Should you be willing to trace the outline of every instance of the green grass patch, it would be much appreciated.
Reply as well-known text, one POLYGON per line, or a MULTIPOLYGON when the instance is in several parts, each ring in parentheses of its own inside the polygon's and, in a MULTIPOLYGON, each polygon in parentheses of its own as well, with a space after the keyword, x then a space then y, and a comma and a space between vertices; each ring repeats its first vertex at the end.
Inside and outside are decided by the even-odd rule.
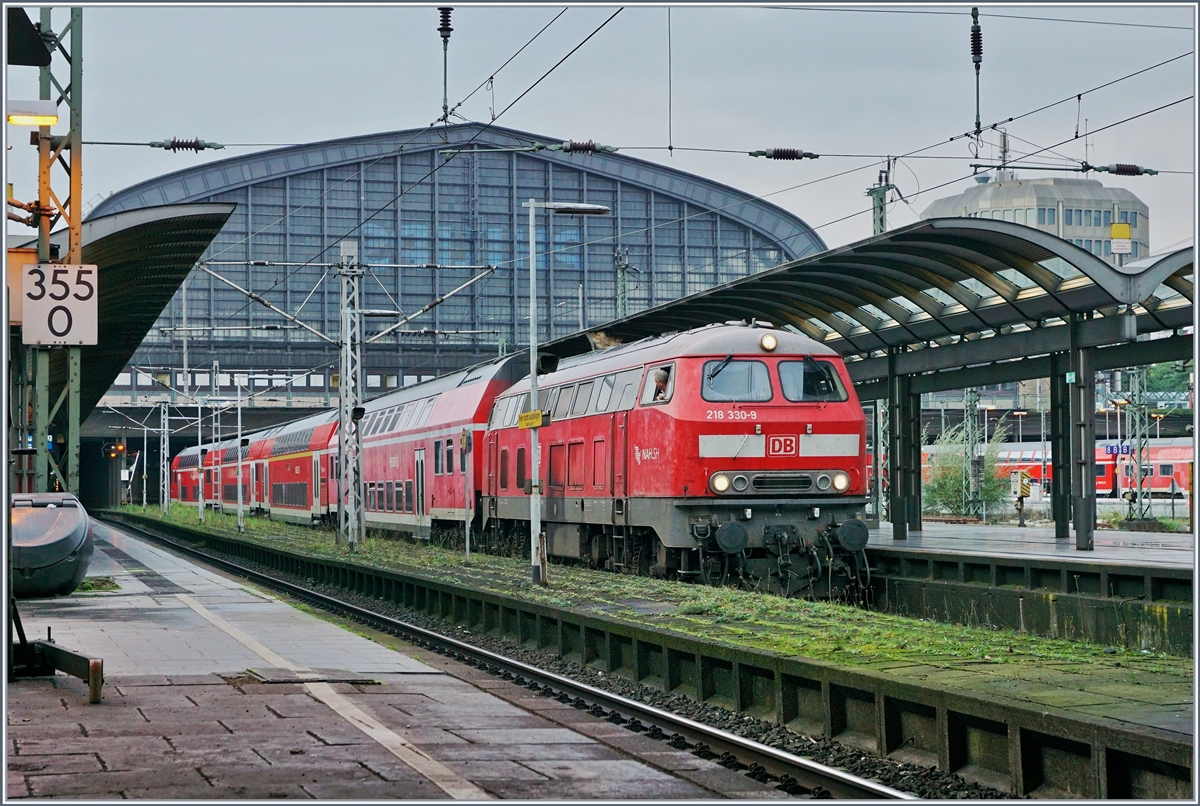
MULTIPOLYGON (((551 566, 549 587, 534 586, 530 581, 528 560, 471 553, 471 567, 464 567, 462 554, 417 541, 370 532, 354 557, 338 544, 332 531, 246 517, 245 540, 319 558, 350 560, 367 566, 418 575, 435 581, 503 594, 550 606, 602 611, 607 617, 763 650, 852 665, 904 662, 936 666, 960 665, 965 662, 1026 665, 1075 664, 1101 672, 1116 667, 1191 679, 1193 667, 1191 659, 1120 649, 1106 654, 1104 646, 981 627, 955 625, 866 610, 845 604, 782 597, 730 588, 715 588, 644 577, 633 577, 561 565, 551 566)), ((174 507, 165 518, 158 509, 148 509, 145 516, 196 529, 200 529, 194 508, 174 507)), ((236 537, 236 517, 209 513, 204 529, 236 537)), ((139 507, 126 508, 129 515, 143 515, 139 507)))
POLYGON ((75 592, 94 592, 113 591, 120 590, 120 586, 112 577, 88 577, 77 587, 75 592))

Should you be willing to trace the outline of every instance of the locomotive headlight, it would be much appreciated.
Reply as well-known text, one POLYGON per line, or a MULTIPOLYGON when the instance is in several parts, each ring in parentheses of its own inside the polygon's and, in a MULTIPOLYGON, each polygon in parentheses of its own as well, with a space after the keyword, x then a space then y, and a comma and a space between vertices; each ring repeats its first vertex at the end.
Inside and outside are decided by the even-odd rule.
POLYGON ((816 485, 818 490, 825 491, 830 488, 832 481, 830 475, 822 473, 816 478, 816 485))
POLYGON ((774 351, 778 344, 776 336, 770 333, 765 333, 760 340, 760 345, 763 350, 769 352, 774 351))
POLYGON ((733 489, 738 492, 741 492, 747 489, 749 482, 746 476, 739 474, 733 478, 732 483, 733 489))
POLYGON ((720 494, 729 490, 731 485, 730 477, 723 473, 714 474, 710 479, 710 488, 716 493, 720 494))
POLYGON ((833 476, 833 486, 836 492, 844 492, 850 487, 850 478, 846 473, 838 472, 833 476))

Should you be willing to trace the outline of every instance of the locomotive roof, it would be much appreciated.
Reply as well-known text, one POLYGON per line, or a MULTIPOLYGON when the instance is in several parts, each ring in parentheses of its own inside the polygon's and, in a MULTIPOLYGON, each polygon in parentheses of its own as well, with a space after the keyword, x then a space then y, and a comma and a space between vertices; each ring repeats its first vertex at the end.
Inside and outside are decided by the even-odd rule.
MULTIPOLYGON (((539 386, 548 386, 686 356, 708 355, 723 356, 731 354, 741 356, 818 355, 837 356, 835 351, 804 335, 777 329, 765 323, 753 324, 736 322, 711 325, 614 346, 563 359, 555 372, 539 377, 539 386), (769 331, 778 339, 777 349, 765 354, 760 345, 760 338, 769 331)), ((527 376, 505 393, 527 391, 529 385, 527 376)))

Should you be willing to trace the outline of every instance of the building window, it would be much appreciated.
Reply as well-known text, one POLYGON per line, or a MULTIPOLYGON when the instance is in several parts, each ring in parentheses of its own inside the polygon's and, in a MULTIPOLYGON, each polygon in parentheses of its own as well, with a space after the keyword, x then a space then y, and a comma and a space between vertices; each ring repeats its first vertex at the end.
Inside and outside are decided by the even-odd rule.
POLYGON ((1056 208, 1051 207, 1046 209, 1047 219, 1047 224, 1052 226, 1056 224, 1056 208))
POLYGON ((1138 215, 1136 211, 1129 211, 1129 223, 1131 227, 1137 227, 1137 219, 1138 215))
POLYGON ((1083 226, 1088 227, 1092 226, 1092 210, 1084 210, 1083 226))
POLYGON ((1038 217, 1037 221, 1038 225, 1047 225, 1047 208, 1039 207, 1038 210, 1038 217))
POLYGON ((1102 226, 1106 227, 1110 227, 1112 222, 1112 214, 1110 210, 1104 210, 1103 213, 1103 222, 1102 226))
POLYGON ((1119 211, 1119 223, 1128 223, 1128 211, 1119 211))
POLYGON ((1028 225, 1032 226, 1034 225, 1035 215, 1036 215, 1035 208, 1026 208, 1026 218, 1028 225))
POLYGON ((1139 244, 1136 240, 1131 243, 1131 257, 1135 258, 1138 257, 1139 252, 1138 248, 1139 244))
POLYGON ((1082 213, 1083 211, 1079 209, 1074 209, 1075 222, 1076 226, 1083 226, 1084 222, 1082 213))
POLYGON ((1072 209, 1064 209, 1064 226, 1073 226, 1073 213, 1072 209))
POLYGON ((1084 245, 1084 249, 1090 252, 1092 251, 1092 241, 1089 239, 1085 239, 1083 243, 1084 245))
POLYGON ((1110 257, 1112 253, 1111 252, 1111 240, 1104 240, 1104 257, 1110 257))

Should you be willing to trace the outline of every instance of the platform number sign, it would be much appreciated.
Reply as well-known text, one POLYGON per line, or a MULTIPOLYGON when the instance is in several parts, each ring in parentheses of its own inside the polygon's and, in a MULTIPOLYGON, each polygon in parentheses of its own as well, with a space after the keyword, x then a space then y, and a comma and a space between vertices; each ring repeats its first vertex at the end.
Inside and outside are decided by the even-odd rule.
POLYGON ((73 346, 97 344, 98 326, 98 270, 96 265, 60 264, 30 264, 25 267, 22 292, 23 314, 23 343, 27 345, 60 345, 73 346))

